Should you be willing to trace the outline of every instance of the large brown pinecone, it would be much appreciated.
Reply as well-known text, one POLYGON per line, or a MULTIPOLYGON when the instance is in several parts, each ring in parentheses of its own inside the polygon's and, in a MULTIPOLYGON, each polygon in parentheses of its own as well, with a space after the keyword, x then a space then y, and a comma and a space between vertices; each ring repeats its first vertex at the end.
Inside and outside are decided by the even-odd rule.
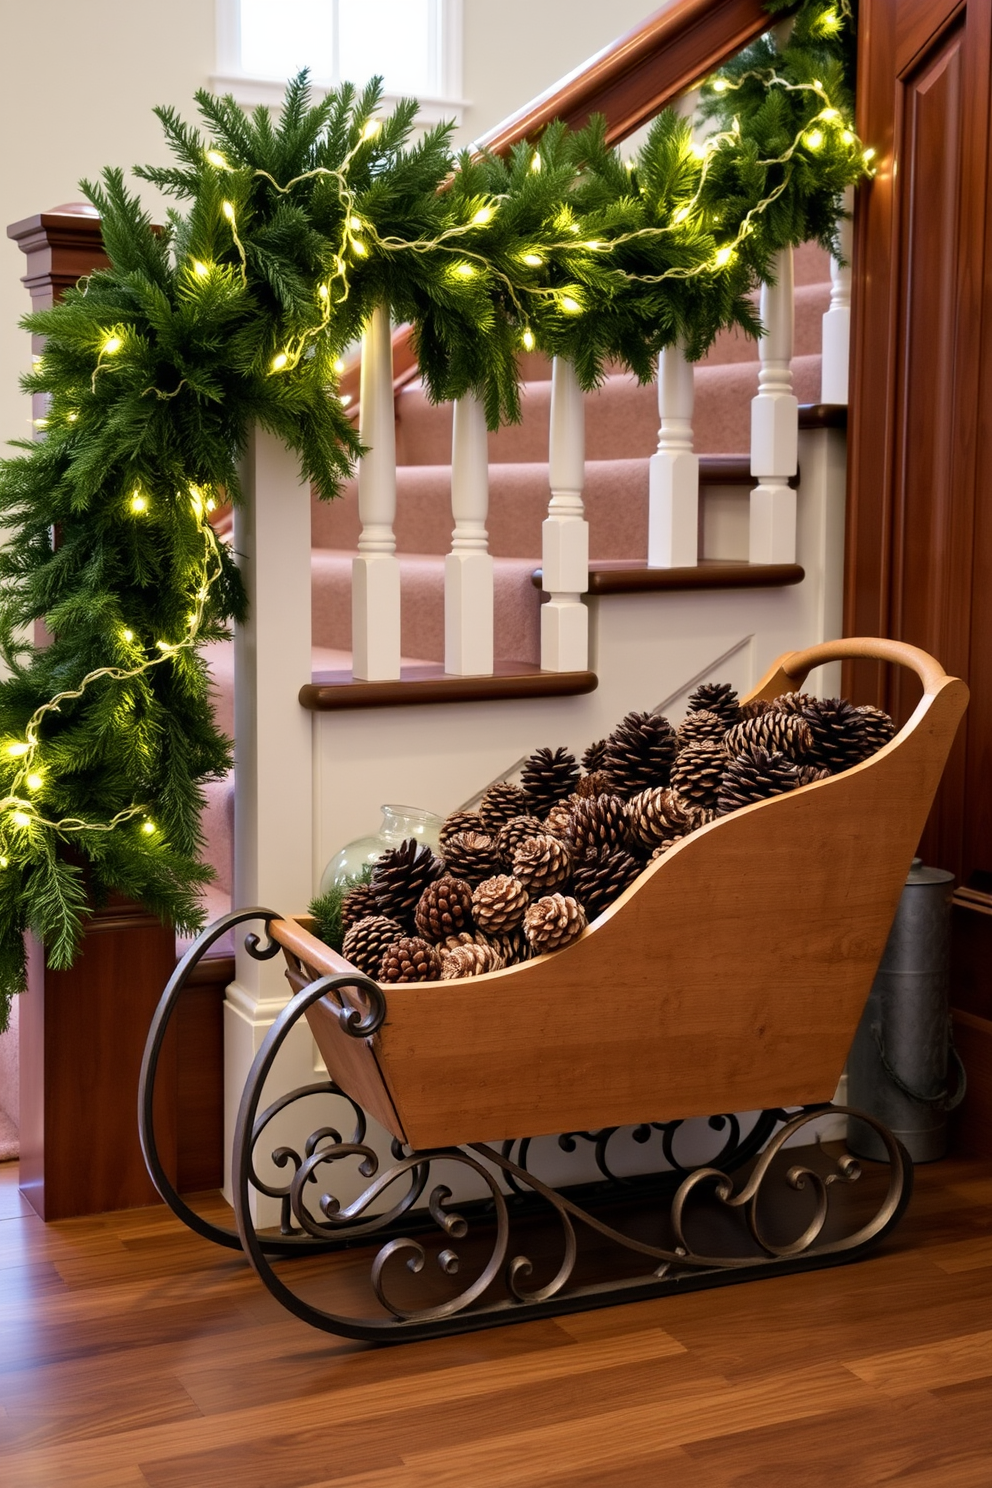
POLYGON ((448 816, 443 823, 439 833, 439 847, 442 857, 446 857, 445 851, 447 844, 453 836, 469 831, 480 833, 485 831, 481 817, 477 812, 467 811, 458 811, 448 816))
POLYGON ((799 783, 799 769, 781 753, 770 753, 756 745, 737 756, 727 767, 717 805, 718 814, 723 815, 747 805, 794 789, 799 783))
POLYGON ((486 936, 485 940, 495 949, 502 961, 502 965, 506 967, 521 963, 531 958, 533 952, 525 934, 522 923, 503 934, 486 936))
POLYGON ((529 808, 535 816, 544 817, 556 803, 566 798, 574 791, 579 778, 579 767, 574 757, 564 746, 553 749, 541 748, 529 757, 522 769, 521 780, 530 804, 529 808))
POLYGON ((799 785, 804 786, 825 779, 831 778, 831 772, 822 766, 799 764, 797 768, 799 785))
POLYGON ((573 874, 574 897, 579 901, 590 921, 598 916, 614 901, 642 870, 642 866, 628 851, 605 851, 589 853, 575 863, 573 874))
POLYGON ((529 896, 539 895, 557 888, 567 882, 571 872, 572 855, 569 847, 557 838, 546 834, 526 840, 516 848, 512 861, 513 875, 529 896))
POLYGON ((396 920, 407 930, 412 929, 416 907, 427 885, 441 876, 445 868, 444 862, 436 856, 430 847, 411 838, 403 841, 399 847, 387 851, 374 865, 371 883, 379 912, 396 920))
POLYGON ((472 925, 472 888, 468 882, 446 873, 424 890, 415 912, 415 922, 418 935, 435 942, 443 942, 447 937, 470 929, 472 925))
POLYGON ((491 835, 495 836, 501 827, 513 818, 525 814, 529 811, 529 801, 521 787, 505 781, 501 781, 490 787, 483 796, 479 806, 479 814, 483 823, 483 829, 491 835))
POLYGON ((358 883, 344 897, 341 908, 343 929, 348 929, 360 920, 376 914, 377 910, 376 899, 370 883, 358 883))
POLYGON ((725 727, 729 728, 739 720, 740 712, 737 691, 728 683, 704 683, 693 692, 688 700, 687 711, 691 713, 705 710, 715 712, 725 720, 725 727))
POLYGON ((810 694, 798 691, 782 694, 773 700, 771 707, 778 711, 785 712, 802 713, 806 707, 818 700, 810 694))
POLYGON ((528 815, 521 815, 512 819, 501 827, 496 836, 495 844, 499 861, 508 867, 512 862, 513 852, 520 843, 534 836, 544 835, 546 829, 544 823, 536 817, 528 815))
POLYGON ((871 705, 863 705, 856 708, 856 712, 862 717, 862 730, 866 751, 864 757, 867 758, 881 748, 895 736, 896 729, 893 719, 882 710, 871 705))
POLYGON ((536 955, 557 950, 568 944, 586 927, 587 917, 581 906, 574 897, 554 893, 542 897, 531 904, 525 912, 524 927, 527 938, 536 955))
POLYGON ((344 937, 342 949, 344 957, 359 970, 371 977, 375 977, 385 950, 403 935, 403 928, 398 922, 383 915, 373 915, 359 921, 348 929, 344 937))
POLYGON ((605 795, 592 799, 575 801, 567 829, 567 840, 576 856, 606 848, 613 850, 627 846, 629 839, 628 804, 620 795, 605 795))
POLYGON ((835 773, 843 771, 867 756, 866 719, 846 699, 834 698, 824 700, 814 699, 801 711, 812 732, 813 740, 806 762, 820 765, 835 773))
POLYGON ((577 798, 573 796, 566 801, 560 802, 553 806, 544 821, 543 832, 548 835, 554 836, 563 841, 567 839, 572 813, 572 802, 577 798))
POLYGON ((813 735, 809 724, 802 715, 791 712, 782 712, 772 709, 756 717, 744 719, 727 732, 725 743, 728 753, 734 757, 750 745, 757 745, 770 752, 779 752, 796 761, 804 760, 813 746, 813 735))
POLYGON ((378 971, 378 981, 385 983, 407 983, 439 980, 441 974, 442 960, 441 951, 434 945, 421 937, 401 937, 387 948, 383 954, 378 971))
POLYGON ((473 831, 457 834, 449 839, 445 847, 445 863, 448 870, 453 876, 463 879, 474 885, 493 874, 499 867, 495 839, 490 835, 473 831))
POLYGON ((755 698, 740 703, 739 710, 741 720, 760 716, 776 706, 766 698, 755 698))
POLYGON ((718 742, 722 740, 727 730, 726 722, 719 713, 706 709, 701 709, 687 714, 677 730, 678 747, 681 749, 692 743, 705 742, 718 742))
POLYGON ((715 806, 711 807, 706 807, 685 802, 677 798, 682 808, 685 812, 688 820, 687 833, 693 832, 712 821, 716 819, 717 813, 715 806))
POLYGON ((581 798, 590 798, 610 792, 609 777, 605 770, 600 769, 585 775, 578 782, 574 794, 581 798))
POLYGON ((602 770, 604 766, 608 740, 604 739, 591 743, 582 754, 581 761, 584 768, 590 775, 602 770))
POLYGON ((676 835, 680 836, 689 830, 689 818, 679 799, 671 789, 660 788, 646 790, 637 795, 628 803, 627 816, 631 834, 643 849, 652 849, 676 835))
POLYGON ((441 980, 448 980, 481 975, 501 969, 503 965, 503 960, 495 946, 488 943, 471 943, 461 945, 449 951, 442 959, 441 980))
POLYGON ((672 786, 684 803, 694 806, 708 808, 715 807, 728 761, 728 755, 722 743, 703 743, 691 744, 681 750, 672 771, 672 786))
POLYGON ((488 937, 502 934, 511 930, 521 923, 529 900, 527 892, 520 880, 507 874, 500 874, 483 881, 474 891, 472 900, 475 923, 488 937))
POLYGON ((677 752, 677 736, 669 720, 662 715, 638 712, 627 714, 608 739, 603 767, 613 793, 627 797, 649 787, 661 787, 669 784, 671 768, 677 752))

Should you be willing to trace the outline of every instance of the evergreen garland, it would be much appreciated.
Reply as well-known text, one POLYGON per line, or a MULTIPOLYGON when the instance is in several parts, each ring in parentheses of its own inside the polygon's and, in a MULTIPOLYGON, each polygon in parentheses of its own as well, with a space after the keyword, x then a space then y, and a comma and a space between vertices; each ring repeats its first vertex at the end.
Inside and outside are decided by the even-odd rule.
POLYGON ((573 361, 583 388, 596 387, 611 361, 650 381, 658 351, 679 341, 695 359, 725 326, 759 334, 751 292, 771 277, 774 253, 812 237, 833 248, 843 189, 864 175, 866 160, 851 124, 849 6, 806 0, 783 50, 763 36, 703 87, 702 111, 714 128, 703 146, 671 109, 659 116, 636 163, 607 148, 602 119, 573 134, 558 122, 505 159, 452 157, 448 124, 409 144, 417 106, 408 100, 380 121, 378 81, 359 93, 348 84, 312 105, 305 73, 290 83, 278 122, 262 107, 248 117, 231 99, 196 94, 206 137, 168 108, 157 111, 177 163, 135 173, 189 204, 157 231, 117 169, 82 189, 99 211, 110 265, 22 324, 45 339, 44 356, 22 386, 49 399, 44 439, 0 464, 0 517, 12 535, 0 558, 0 650, 10 674, 0 686, 0 1030, 24 975, 23 931, 35 931, 56 968, 70 964, 89 905, 120 891, 191 933, 202 921, 197 891, 213 874, 200 860, 203 784, 231 767, 230 742, 215 729, 202 647, 244 616, 244 595, 234 558, 209 524, 214 505, 239 499, 238 465, 255 422, 286 442, 321 497, 333 498, 361 448, 336 392, 341 356, 380 305, 411 325, 422 374, 434 400, 479 395, 490 427, 520 418, 518 352, 533 348, 573 361), (43 622, 44 644, 24 639, 43 622))

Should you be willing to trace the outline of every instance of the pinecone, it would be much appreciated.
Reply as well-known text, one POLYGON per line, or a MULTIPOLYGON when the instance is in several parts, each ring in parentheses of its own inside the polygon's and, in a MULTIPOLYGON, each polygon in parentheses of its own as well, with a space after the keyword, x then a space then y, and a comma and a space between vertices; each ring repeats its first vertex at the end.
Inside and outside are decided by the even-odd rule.
POLYGON ((450 951, 443 958, 440 980, 448 980, 482 975, 501 969, 503 964, 502 959, 495 947, 490 944, 471 943, 461 945, 450 951))
POLYGON ((686 803, 679 800, 680 804, 685 812, 688 823, 686 830, 687 834, 695 831, 701 827, 716 819, 717 813, 715 807, 705 807, 686 803))
POLYGON ((442 957, 438 948, 422 938, 405 936, 392 943, 384 952, 379 966, 378 981, 385 983, 403 983, 433 981, 441 977, 442 957))
POLYGON ((759 716, 742 720, 727 732, 725 743, 728 753, 732 756, 742 753, 749 745, 757 745, 769 752, 779 752, 794 760, 800 760, 808 754, 813 744, 813 734, 803 715, 771 709, 759 716))
POLYGON ((555 893, 540 898, 529 906, 525 913, 524 922, 525 933, 534 953, 538 955, 560 949, 574 939, 586 927, 587 919, 582 908, 573 897, 555 893))
POLYGON ((521 963, 531 958, 532 950, 521 923, 506 933, 486 937, 486 942, 494 948, 501 959, 503 966, 509 966, 521 963))
POLYGON ((627 851, 604 851, 589 853, 576 863, 573 874, 574 895, 582 905, 589 920, 594 919, 606 909, 641 872, 641 865, 627 851))
POLYGON ((572 855, 568 846, 557 838, 549 835, 542 835, 527 840, 519 845, 513 855, 513 874, 528 895, 540 894, 556 888, 568 881, 571 871, 572 855))
POLYGON ((615 794, 629 796, 649 787, 661 787, 669 784, 671 770, 677 749, 677 737, 669 719, 657 714, 630 712, 621 722, 609 737, 603 767, 615 794))
POLYGON ((675 794, 669 789, 660 788, 641 792, 628 803, 627 815, 632 836, 644 849, 652 849, 676 834, 680 835, 689 830, 689 818, 675 794))
POLYGON ((445 865, 428 846, 410 838, 403 841, 399 847, 387 851, 374 865, 371 884, 379 912, 397 920, 406 930, 412 929, 416 907, 427 885, 439 878, 444 871, 445 865))
POLYGON ((485 793, 479 806, 479 814, 483 823, 483 830, 494 837, 501 827, 513 818, 527 813, 529 809, 529 801, 520 786, 504 781, 491 786, 485 793))
POLYGON ((375 977, 385 950, 403 935, 403 927, 394 920, 382 915, 373 915, 359 921, 350 927, 344 937, 342 949, 344 957, 360 971, 371 977, 375 977))
POLYGON ((684 836, 689 834, 681 834, 668 838, 657 846, 651 854, 651 861, 654 861, 664 855, 673 847, 678 843, 684 840, 684 836))
POLYGON ((472 901, 475 921, 480 930, 489 937, 500 935, 511 930, 521 923, 529 900, 526 889, 518 879, 505 874, 500 874, 484 881, 475 889, 472 901))
POLYGON ((871 705, 861 705, 854 710, 862 717, 862 732, 865 742, 866 752, 864 757, 868 758, 887 743, 895 736, 896 728, 893 719, 882 710, 871 705))
POLYGON ((797 765, 798 785, 803 786, 825 779, 831 778, 831 773, 828 769, 814 765, 797 765))
POLYGON ((707 709, 701 709, 687 714, 677 731, 678 748, 681 749, 692 743, 707 742, 720 742, 727 730, 726 722, 720 714, 707 709))
POLYGON ((474 885, 493 874, 499 868, 495 840, 487 834, 470 831, 457 834, 450 838, 445 847, 445 864, 450 874, 474 885))
POLYGON ((347 930, 359 921, 377 913, 376 899, 370 883, 358 883, 344 897, 341 908, 343 929, 347 930))
POLYGON ((698 807, 711 808, 715 807, 728 761, 728 755, 722 743, 699 743, 686 746, 679 754, 672 772, 672 785, 683 802, 698 807))
POLYGON ((527 815, 521 815, 513 818, 498 830, 495 841, 496 851, 500 862, 508 866, 512 863, 513 852, 520 843, 532 837, 545 834, 545 825, 540 819, 527 815))
POLYGON ((629 839, 628 803, 617 795, 603 795, 594 799, 577 801, 573 806, 566 839, 577 857, 584 856, 586 852, 607 849, 614 850, 627 846, 629 839))
POLYGON ((453 836, 469 831, 480 833, 485 832, 481 817, 477 812, 467 811, 457 811, 446 818, 439 832, 439 847, 442 857, 446 857, 446 848, 447 844, 453 836))
POLYGON ((560 840, 566 841, 572 816, 572 808, 570 801, 576 799, 573 797, 552 807, 546 818, 542 829, 545 834, 556 837, 560 840))
POLYGON ((589 774, 593 774, 603 769, 609 740, 603 739, 590 744, 582 754, 582 765, 589 774))
POLYGON ((809 725, 813 736, 813 742, 808 757, 808 762, 820 765, 837 774, 864 759, 869 751, 865 730, 870 727, 863 716, 846 700, 834 698, 823 700, 813 699, 802 711, 802 715, 809 725))
POLYGON ((526 762, 522 770, 521 779, 534 815, 544 817, 555 804, 569 796, 575 789, 579 776, 579 770, 574 756, 562 746, 554 750, 547 748, 538 749, 526 762))
POLYGON ((741 720, 758 717, 772 709, 776 705, 764 698, 755 698, 741 703, 739 709, 741 720))
POLYGON ((581 798, 592 798, 602 794, 608 794, 610 790, 609 777, 605 770, 599 769, 580 778, 575 790, 575 795, 581 798))
POLYGON ((693 692, 688 701, 687 712, 711 711, 716 713, 725 720, 725 727, 728 728, 738 721, 740 713, 737 691, 728 683, 704 683, 693 692))
POLYGON ((774 699, 770 706, 777 711, 784 712, 802 713, 806 707, 818 701, 813 695, 802 692, 788 692, 774 699))
POLYGON ((751 746, 747 751, 740 754, 727 767, 717 805, 718 814, 722 815, 757 801, 787 792, 799 784, 799 769, 781 753, 770 753, 758 746, 751 746))
POLYGON ((472 925, 472 889, 470 883, 446 874, 425 889, 415 911, 415 923, 418 934, 427 940, 441 942, 451 935, 458 934, 472 925))
POLYGON ((488 938, 476 929, 470 931, 463 931, 446 937, 438 947, 442 954, 465 945, 484 945, 489 943, 488 938))

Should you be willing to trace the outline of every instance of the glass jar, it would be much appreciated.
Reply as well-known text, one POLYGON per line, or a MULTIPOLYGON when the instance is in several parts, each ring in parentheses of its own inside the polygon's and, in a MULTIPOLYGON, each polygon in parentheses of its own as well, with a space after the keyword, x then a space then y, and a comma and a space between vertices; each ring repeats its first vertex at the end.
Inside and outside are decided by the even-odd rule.
POLYGON ((378 833, 361 837, 349 843, 332 857, 325 868, 320 883, 320 895, 325 894, 330 888, 359 877, 366 866, 373 864, 387 851, 398 846, 405 840, 412 838, 436 851, 439 846, 439 834, 444 818, 429 811, 402 805, 389 804, 381 806, 382 820, 378 833))

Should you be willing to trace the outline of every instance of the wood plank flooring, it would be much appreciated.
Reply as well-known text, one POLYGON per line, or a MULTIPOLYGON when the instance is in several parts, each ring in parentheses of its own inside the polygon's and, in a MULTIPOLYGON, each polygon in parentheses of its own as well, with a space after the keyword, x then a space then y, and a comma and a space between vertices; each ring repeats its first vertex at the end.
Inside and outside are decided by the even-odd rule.
POLYGON ((0 1165, 0 1481, 4 1488, 543 1488, 987 1488, 992 1484, 992 1164, 956 1158, 918 1169, 916 1192, 904 1223, 875 1256, 854 1265, 384 1350, 316 1334, 281 1310, 237 1254, 220 1251, 189 1233, 160 1206, 44 1226, 19 1198, 15 1164, 0 1165))

